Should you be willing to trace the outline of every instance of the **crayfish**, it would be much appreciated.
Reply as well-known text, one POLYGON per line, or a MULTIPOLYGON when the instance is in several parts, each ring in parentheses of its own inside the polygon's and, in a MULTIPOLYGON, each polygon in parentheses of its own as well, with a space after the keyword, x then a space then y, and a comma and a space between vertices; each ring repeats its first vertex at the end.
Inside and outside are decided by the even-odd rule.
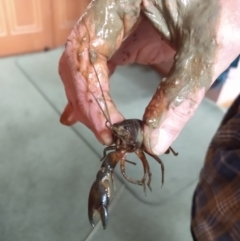
MULTIPOLYGON (((137 119, 128 119, 112 124, 110 118, 106 102, 96 70, 93 63, 92 64, 93 68, 97 77, 101 90, 102 98, 104 102, 107 114, 105 113, 97 99, 95 97, 93 93, 92 94, 94 98, 106 119, 106 127, 110 129, 113 136, 114 144, 105 148, 103 153, 102 164, 100 169, 97 174, 96 179, 92 185, 89 195, 88 208, 88 215, 90 223, 94 228, 95 224, 95 217, 99 212, 104 230, 107 226, 108 222, 108 207, 110 203, 111 195, 111 184, 113 184, 113 172, 116 165, 120 162, 121 173, 126 180, 131 183, 143 186, 144 192, 146 192, 146 184, 150 190, 152 190, 150 185, 152 176, 148 162, 144 153, 146 153, 155 159, 160 164, 162 173, 162 186, 164 182, 164 165, 160 158, 147 152, 144 146, 143 141, 144 136, 143 133, 143 129, 144 121, 137 119), (128 162, 134 164, 126 159, 127 154, 134 152, 142 162, 144 173, 141 180, 135 180, 127 176, 125 172, 125 163, 128 162)), ((179 155, 170 147, 166 153, 172 152, 175 155, 179 155)))

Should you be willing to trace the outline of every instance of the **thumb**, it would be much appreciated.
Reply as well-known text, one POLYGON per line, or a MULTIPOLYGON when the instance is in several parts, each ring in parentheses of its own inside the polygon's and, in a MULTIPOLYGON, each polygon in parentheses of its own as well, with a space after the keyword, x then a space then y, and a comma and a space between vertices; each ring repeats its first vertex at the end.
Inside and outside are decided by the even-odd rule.
POLYGON ((211 55, 209 51, 199 53, 197 48, 193 50, 190 56, 184 45, 183 48, 178 50, 175 59, 174 63, 167 78, 163 78, 153 97, 145 111, 143 119, 147 125, 144 134, 145 147, 150 152, 158 155, 163 154, 177 137, 184 126, 193 115, 195 111, 200 104, 206 92, 215 78, 213 68, 214 70, 214 50, 211 55))
MULTIPOLYGON (((158 155, 165 153, 172 143, 177 137, 185 125, 192 116, 204 97, 205 91, 204 89, 196 91, 198 92, 191 94, 192 98, 190 97, 184 100, 180 105, 176 105, 172 103, 168 106, 169 101, 163 96, 161 99, 162 92, 159 93, 160 96, 155 96, 153 101, 157 102, 160 97, 161 101, 161 107, 163 112, 159 117, 153 115, 157 113, 152 109, 148 108, 145 114, 144 118, 147 124, 144 128, 144 136, 145 146, 148 152, 158 155)), ((159 104, 155 103, 156 107, 159 104)))

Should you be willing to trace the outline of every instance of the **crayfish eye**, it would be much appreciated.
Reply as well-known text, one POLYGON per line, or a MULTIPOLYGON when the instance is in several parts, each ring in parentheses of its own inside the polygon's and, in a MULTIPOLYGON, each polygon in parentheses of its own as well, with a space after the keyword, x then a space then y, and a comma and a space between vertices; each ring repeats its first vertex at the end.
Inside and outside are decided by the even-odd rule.
POLYGON ((117 124, 113 124, 113 127, 117 127, 117 124))
POLYGON ((128 131, 130 130, 130 126, 124 126, 124 129, 128 131))

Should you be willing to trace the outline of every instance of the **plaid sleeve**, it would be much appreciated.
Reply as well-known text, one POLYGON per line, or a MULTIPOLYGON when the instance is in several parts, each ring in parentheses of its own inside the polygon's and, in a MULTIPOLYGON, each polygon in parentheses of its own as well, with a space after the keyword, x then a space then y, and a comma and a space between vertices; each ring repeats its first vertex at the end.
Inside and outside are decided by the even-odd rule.
POLYGON ((219 128, 210 145, 205 161, 204 166, 200 174, 200 179, 195 191, 193 199, 191 229, 194 240, 203 241, 240 241, 240 95, 234 103, 224 118, 219 128))

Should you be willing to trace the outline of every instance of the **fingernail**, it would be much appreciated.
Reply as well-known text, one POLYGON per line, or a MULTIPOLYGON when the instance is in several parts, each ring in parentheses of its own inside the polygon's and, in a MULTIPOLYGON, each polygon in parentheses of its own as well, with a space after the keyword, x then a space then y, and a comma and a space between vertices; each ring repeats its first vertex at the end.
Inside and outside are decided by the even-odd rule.
POLYGON ((70 126, 76 123, 77 121, 73 112, 73 110, 70 104, 68 103, 63 112, 60 118, 60 122, 64 125, 70 126))
POLYGON ((102 132, 101 132, 99 140, 100 140, 100 141, 103 145, 107 145, 108 146, 112 144, 112 134, 108 132, 110 131, 104 131, 102 132))
POLYGON ((77 121, 73 113, 67 116, 66 117, 65 113, 63 113, 60 118, 60 122, 64 125, 70 126, 76 123, 77 121))
POLYGON ((157 155, 159 155, 164 154, 169 147, 171 145, 175 138, 175 135, 172 134, 168 132, 164 129, 157 129, 152 132, 150 145, 153 153, 157 155))

